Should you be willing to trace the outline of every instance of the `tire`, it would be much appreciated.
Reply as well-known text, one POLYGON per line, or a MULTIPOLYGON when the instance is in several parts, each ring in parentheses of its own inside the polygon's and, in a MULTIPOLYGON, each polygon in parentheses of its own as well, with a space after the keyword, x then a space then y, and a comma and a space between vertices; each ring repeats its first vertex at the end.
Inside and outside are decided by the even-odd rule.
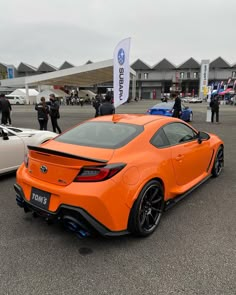
POLYGON ((131 210, 129 219, 129 223, 128 228, 131 233, 135 235, 144 237, 148 236, 153 233, 159 224, 164 207, 164 197, 163 186, 159 181, 155 180, 151 180, 144 186, 140 193, 131 210))
POLYGON ((220 146, 217 151, 215 158, 214 163, 212 170, 212 175, 213 177, 217 177, 221 174, 224 164, 224 150, 223 146, 220 146))

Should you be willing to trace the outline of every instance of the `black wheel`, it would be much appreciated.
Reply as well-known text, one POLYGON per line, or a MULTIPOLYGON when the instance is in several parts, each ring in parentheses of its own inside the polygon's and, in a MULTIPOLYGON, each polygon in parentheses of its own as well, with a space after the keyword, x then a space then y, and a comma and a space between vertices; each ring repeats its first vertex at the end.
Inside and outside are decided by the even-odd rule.
POLYGON ((141 236, 147 236, 154 232, 158 225, 163 211, 164 205, 164 195, 163 188, 160 182, 156 180, 152 180, 145 185, 141 191, 131 210, 129 221, 129 225, 128 227, 130 232, 136 235, 141 236))
POLYGON ((214 163, 212 170, 212 173, 213 177, 217 177, 221 174, 224 164, 224 149, 222 146, 218 148, 215 158, 214 163))

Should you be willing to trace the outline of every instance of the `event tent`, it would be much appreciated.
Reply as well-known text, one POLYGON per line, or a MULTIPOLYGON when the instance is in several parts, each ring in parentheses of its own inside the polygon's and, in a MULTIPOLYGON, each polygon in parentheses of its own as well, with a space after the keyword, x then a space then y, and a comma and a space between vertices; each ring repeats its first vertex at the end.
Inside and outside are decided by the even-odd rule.
POLYGON ((42 92, 38 93, 37 98, 37 103, 39 103, 41 98, 41 97, 45 97, 46 101, 49 101, 49 98, 50 94, 54 94, 56 98, 65 98, 67 95, 67 93, 59 89, 48 89, 44 90, 42 92))
POLYGON ((229 93, 232 92, 232 88, 227 88, 227 89, 219 93, 219 95, 231 94, 229 93))

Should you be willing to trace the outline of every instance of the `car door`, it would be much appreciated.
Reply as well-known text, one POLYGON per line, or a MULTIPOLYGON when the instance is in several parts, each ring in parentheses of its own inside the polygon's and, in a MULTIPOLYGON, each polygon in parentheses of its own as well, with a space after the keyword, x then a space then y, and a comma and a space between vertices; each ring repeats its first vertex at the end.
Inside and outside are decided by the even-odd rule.
POLYGON ((9 171, 14 170, 24 161, 24 157, 25 147, 23 140, 16 135, 8 131, 8 139, 4 139, 3 134, 3 130, 7 131, 7 129, 3 127, 0 127, 0 173, 4 173, 9 171))
POLYGON ((176 183, 181 186, 187 184, 192 181, 197 180, 202 177, 206 176, 212 154, 209 141, 204 141, 200 144, 197 139, 197 133, 192 128, 185 124, 180 122, 175 122, 162 127, 171 145, 172 157, 172 163, 175 171, 176 183))

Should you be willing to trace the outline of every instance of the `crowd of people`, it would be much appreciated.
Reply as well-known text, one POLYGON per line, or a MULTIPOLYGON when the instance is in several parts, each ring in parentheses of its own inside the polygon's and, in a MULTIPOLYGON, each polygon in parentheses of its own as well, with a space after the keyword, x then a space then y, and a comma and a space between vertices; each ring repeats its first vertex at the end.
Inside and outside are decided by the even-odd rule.
MULTIPOLYGON (((49 102, 46 102, 45 97, 41 97, 40 103, 36 104, 35 109, 37 112, 37 114, 40 130, 47 130, 48 121, 50 116, 53 132, 58 132, 59 134, 62 132, 60 126, 59 128, 58 120, 60 117, 60 111, 59 113, 60 104, 56 99, 54 94, 50 94, 50 97, 49 102)), ((93 102, 93 106, 95 109, 95 117, 100 116, 106 115, 113 114, 115 113, 115 109, 112 100, 112 96, 108 93, 107 93, 104 100, 101 94, 97 94, 93 102)))

